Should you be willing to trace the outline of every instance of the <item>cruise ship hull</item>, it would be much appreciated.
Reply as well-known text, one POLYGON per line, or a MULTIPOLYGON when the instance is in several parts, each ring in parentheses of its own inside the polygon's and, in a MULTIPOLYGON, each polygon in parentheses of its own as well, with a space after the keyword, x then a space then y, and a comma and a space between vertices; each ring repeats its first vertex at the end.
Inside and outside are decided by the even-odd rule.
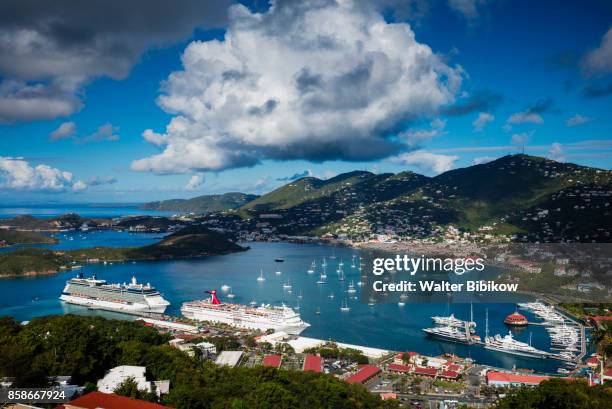
POLYGON ((149 313, 156 313, 163 314, 167 307, 167 304, 153 305, 151 306, 147 304, 135 303, 123 303, 87 298, 64 294, 61 294, 60 300, 70 304, 84 306, 89 308, 121 312, 130 314, 149 313))
POLYGON ((252 317, 247 314, 242 314, 239 312, 230 313, 219 311, 202 310, 195 308, 191 308, 183 306, 181 309, 182 314, 187 318, 199 321, 203 321, 226 324, 240 328, 265 331, 269 329, 276 331, 282 331, 289 334, 298 335, 311 325, 298 318, 291 318, 287 320, 280 319, 276 320, 267 319, 260 317, 252 317))

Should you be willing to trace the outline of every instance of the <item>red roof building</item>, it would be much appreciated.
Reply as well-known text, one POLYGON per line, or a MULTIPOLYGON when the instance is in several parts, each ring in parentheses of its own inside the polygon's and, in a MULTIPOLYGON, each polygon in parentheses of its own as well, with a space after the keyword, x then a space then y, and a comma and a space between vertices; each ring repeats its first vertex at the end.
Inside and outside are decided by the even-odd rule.
POLYGON ((491 386, 534 386, 546 380, 551 378, 547 376, 525 375, 491 371, 487 373, 487 384, 491 386))
POLYGON ((266 355, 263 360, 262 365, 268 367, 280 368, 282 359, 283 358, 279 355, 266 355))
POLYGON ((596 356, 591 356, 586 360, 586 364, 589 366, 594 367, 598 367, 600 362, 598 357, 596 356))
POLYGON ((447 370, 457 372, 461 372, 462 368, 462 367, 456 364, 450 363, 446 366, 446 368, 447 370))
POLYGON ((108 394, 97 391, 93 391, 76 399, 58 406, 54 409, 172 409, 172 408, 149 402, 112 394, 108 394))
POLYGON ((514 312, 506 317, 504 321, 505 325, 518 326, 526 326, 528 325, 528 321, 526 317, 518 312, 514 312))
POLYGON ((397 399, 397 394, 392 392, 384 392, 386 393, 381 393, 380 396, 381 400, 388 400, 397 399))
POLYGON ((412 367, 408 365, 398 364, 392 363, 387 366, 387 370, 390 372, 401 373, 407 373, 411 372, 412 368, 412 367))
POLYGON ((362 365, 358 371, 354 374, 350 376, 346 379, 346 382, 351 383, 359 383, 363 384, 367 382, 377 376, 382 370, 376 366, 372 365, 362 365))
POLYGON ((449 370, 443 370, 439 375, 439 377, 449 379, 457 379, 460 375, 458 372, 449 370))
POLYGON ((311 371, 319 373, 322 371, 323 361, 321 357, 316 355, 308 354, 305 357, 303 365, 303 371, 311 371))
POLYGON ((408 361, 412 362, 412 360, 415 356, 419 356, 417 352, 408 351, 410 352, 400 353, 396 354, 394 358, 394 363, 397 364, 403 364, 404 362, 403 358, 405 354, 408 360, 408 361))
POLYGON ((417 366, 415 369, 415 374, 419 375, 435 377, 437 375, 437 371, 435 368, 427 367, 421 367, 417 366))

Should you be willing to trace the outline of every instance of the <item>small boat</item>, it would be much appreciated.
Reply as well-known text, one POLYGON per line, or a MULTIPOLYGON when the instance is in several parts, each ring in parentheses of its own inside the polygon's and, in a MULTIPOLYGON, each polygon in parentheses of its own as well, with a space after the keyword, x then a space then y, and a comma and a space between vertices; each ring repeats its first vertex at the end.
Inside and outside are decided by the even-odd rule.
POLYGON ((278 263, 284 262, 284 258, 275 258, 274 261, 278 263))
POLYGON ((265 281, 265 277, 263 275, 263 270, 261 270, 260 273, 259 277, 257 279, 258 282, 262 282, 265 281))
POLYGON ((332 299, 335 297, 334 294, 335 293, 330 293, 330 295, 328 296, 331 300, 332 299))
POLYGON ((253 300, 248 304, 252 307, 253 307, 257 306, 257 302, 254 300, 253 300))
POLYGON ((229 291, 232 288, 229 285, 225 284, 224 283, 221 287, 221 290, 225 292, 229 291))
POLYGON ((303 298, 301 289, 300 292, 298 296, 298 299, 302 299, 303 298))
POLYGON ((354 284, 352 280, 348 287, 347 292, 350 293, 355 293, 356 291, 355 285, 354 284))
POLYGON ((308 274, 310 274, 314 273, 316 267, 316 263, 317 262, 313 261, 310 266, 310 267, 307 271, 308 274))
POLYGON ((405 302, 400 301, 399 303, 398 301, 398 306, 401 307, 405 306, 405 302))
POLYGON ((315 309, 315 314, 318 315, 322 314, 321 313, 320 309, 318 306, 316 310, 315 309))
POLYGON ((325 282, 325 278, 326 276, 322 274, 320 275, 320 279, 315 283, 320 284, 325 284, 326 280, 325 282))
POLYGON ((346 299, 342 305, 341 305, 340 309, 342 312, 346 312, 350 311, 350 307, 348 305, 346 299))
POLYGON ((235 293, 234 295, 232 291, 231 290, 231 289, 230 287, 230 291, 228 295, 226 296, 231 299, 235 298, 235 293))
POLYGON ((281 275, 283 273, 279 270, 278 270, 274 273, 277 275, 281 275))
POLYGON ((287 282, 283 284, 283 288, 288 290, 292 289, 292 285, 291 285, 289 280, 287 280, 287 282))
POLYGON ((324 266, 322 273, 321 271, 320 275, 321 279, 323 279, 327 278, 326 269, 324 266))

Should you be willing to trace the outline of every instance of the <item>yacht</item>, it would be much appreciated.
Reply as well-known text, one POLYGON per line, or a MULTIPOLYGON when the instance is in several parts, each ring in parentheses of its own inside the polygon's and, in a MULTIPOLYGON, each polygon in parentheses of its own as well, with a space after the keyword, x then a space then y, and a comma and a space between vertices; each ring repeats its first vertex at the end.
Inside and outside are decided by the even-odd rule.
POLYGON ((503 337, 499 334, 492 337, 485 337, 485 349, 496 351, 513 355, 538 358, 545 358, 549 355, 546 351, 539 350, 526 343, 521 342, 514 339, 510 331, 506 336, 503 337))
POLYGON ((350 294, 356 293, 356 289, 354 284, 352 280, 348 287, 347 292, 350 294))
POLYGON ((263 270, 261 270, 260 273, 259 277, 257 279, 258 282, 262 282, 265 281, 265 277, 263 275, 263 270))
POLYGON ((349 307, 347 302, 346 299, 342 305, 341 305, 340 309, 341 311, 346 312, 350 311, 350 307, 349 307))

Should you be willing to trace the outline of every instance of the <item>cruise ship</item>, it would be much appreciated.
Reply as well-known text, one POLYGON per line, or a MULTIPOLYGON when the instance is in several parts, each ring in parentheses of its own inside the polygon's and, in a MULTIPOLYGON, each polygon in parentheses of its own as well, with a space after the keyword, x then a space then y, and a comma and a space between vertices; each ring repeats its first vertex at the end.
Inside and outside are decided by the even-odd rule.
POLYGON ((485 348, 487 349, 505 353, 515 355, 538 358, 546 358, 549 354, 548 352, 537 349, 526 343, 515 340, 510 332, 506 336, 502 337, 498 334, 493 337, 485 337, 485 348))
POLYGON ((424 328, 423 331, 433 338, 451 342, 468 344, 480 342, 480 337, 476 335, 472 335, 466 336, 465 332, 460 330, 456 327, 450 326, 440 326, 442 327, 424 328))
POLYGON ((207 321, 227 324, 242 328, 262 330, 274 329, 276 331, 283 331, 289 334, 298 334, 311 325, 301 320, 299 313, 288 307, 280 306, 262 305, 258 307, 252 307, 245 305, 226 303, 222 303, 218 298, 215 290, 206 292, 210 294, 210 298, 206 300, 202 300, 186 302, 181 306, 181 313, 188 318, 200 321, 207 321))
POLYGON ((134 276, 129 284, 110 284, 105 280, 99 279, 94 275, 89 278, 84 278, 81 272, 76 277, 67 281, 59 299, 67 303, 80 305, 95 309, 101 309, 135 314, 142 313, 163 313, 170 304, 156 289, 149 284, 144 285, 137 282, 134 276))

